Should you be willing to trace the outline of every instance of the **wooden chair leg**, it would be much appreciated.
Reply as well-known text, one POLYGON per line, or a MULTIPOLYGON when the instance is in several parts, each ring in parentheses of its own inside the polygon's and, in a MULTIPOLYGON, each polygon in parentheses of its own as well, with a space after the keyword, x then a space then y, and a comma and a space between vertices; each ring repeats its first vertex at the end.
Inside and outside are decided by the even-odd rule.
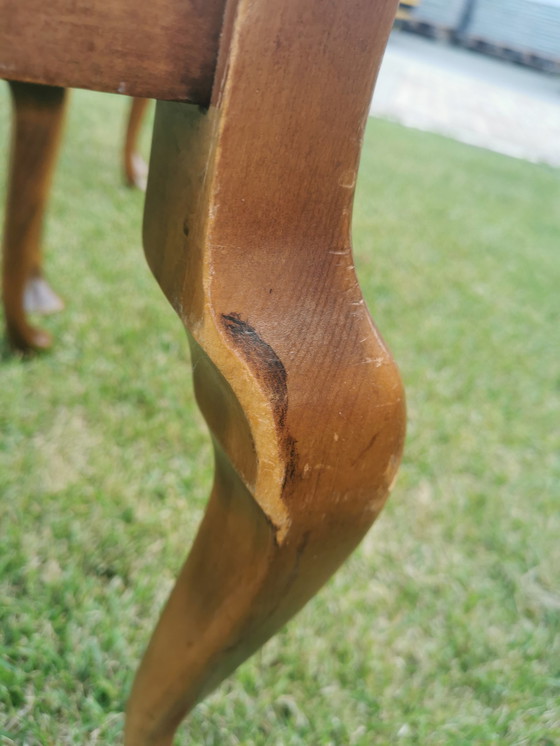
POLYGON ((395 0, 283 0, 239 0, 228 5, 212 105, 208 111, 177 103, 158 103, 145 213, 144 246, 151 269, 189 332, 197 399, 211 432, 215 448, 215 480, 207 511, 191 551, 164 610, 136 677, 127 710, 125 746, 168 746, 182 717, 284 624, 312 597, 357 545, 382 508, 399 465, 405 430, 404 396, 397 368, 368 314, 355 276, 350 243, 351 210, 360 148, 372 87, 395 13, 395 0))
POLYGON ((138 140, 149 99, 141 98, 132 98, 130 107, 123 154, 125 180, 127 185, 132 187, 136 187, 144 191, 146 187, 148 168, 146 163, 138 151, 138 140))
POLYGON ((8 189, 3 246, 2 292, 8 338, 15 347, 22 350, 47 348, 50 344, 50 334, 31 325, 26 316, 27 312, 50 313, 62 308, 62 303, 41 274, 41 237, 45 211, 62 129, 65 105, 65 89, 61 88, 16 82, 10 82, 13 104, 14 122, 8 181, 8 189))

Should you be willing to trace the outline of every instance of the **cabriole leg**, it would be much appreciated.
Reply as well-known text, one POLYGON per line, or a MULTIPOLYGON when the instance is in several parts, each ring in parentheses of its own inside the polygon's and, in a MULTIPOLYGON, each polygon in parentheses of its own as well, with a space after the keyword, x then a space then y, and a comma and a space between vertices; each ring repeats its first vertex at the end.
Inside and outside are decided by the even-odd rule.
POLYGON ((144 246, 151 269, 187 329, 191 343, 197 400, 207 421, 215 447, 215 480, 206 515, 137 673, 127 711, 125 746, 168 746, 182 717, 260 646, 311 598, 357 545, 383 507, 399 465, 405 432, 404 396, 397 368, 365 308, 354 270, 350 240, 351 211, 362 136, 374 81, 396 9, 394 0, 241 0, 228 4, 212 103, 208 111, 171 102, 157 105, 144 226, 144 246))

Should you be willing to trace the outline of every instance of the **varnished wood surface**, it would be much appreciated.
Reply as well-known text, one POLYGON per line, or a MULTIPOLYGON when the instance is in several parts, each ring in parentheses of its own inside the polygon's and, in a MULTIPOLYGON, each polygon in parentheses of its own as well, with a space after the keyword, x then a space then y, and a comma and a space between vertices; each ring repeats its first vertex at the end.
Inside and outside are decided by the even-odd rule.
POLYGON ((187 328, 192 349, 196 396, 215 443, 216 475, 208 509, 192 549, 158 625, 137 676, 128 706, 126 746, 168 746, 183 715, 273 634, 318 590, 359 542, 384 505, 399 464, 404 438, 404 396, 397 368, 368 314, 356 279, 350 243, 351 210, 363 132, 372 88, 395 12, 394 0, 242 0, 229 4, 212 104, 208 112, 180 104, 158 103, 145 214, 144 241, 147 259, 162 289, 187 328))
POLYGON ((202 104, 208 104, 213 79, 225 0, 57 0, 0 0, 0 77, 9 79, 67 87, 76 87, 170 100, 186 100, 202 104))

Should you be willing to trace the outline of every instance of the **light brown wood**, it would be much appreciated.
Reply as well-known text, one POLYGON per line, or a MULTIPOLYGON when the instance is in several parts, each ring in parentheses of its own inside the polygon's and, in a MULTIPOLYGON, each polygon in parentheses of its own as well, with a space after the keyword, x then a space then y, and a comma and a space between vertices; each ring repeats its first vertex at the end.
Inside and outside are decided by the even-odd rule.
MULTIPOLYGON (((145 252, 152 271, 186 327, 191 345, 196 395, 215 444, 215 479, 205 518, 138 670, 127 707, 125 746, 169 746, 183 716, 272 635, 310 599, 353 550, 382 509, 398 469, 405 432, 404 395, 398 371, 365 306, 354 270, 350 239, 351 211, 361 143, 371 92, 396 9, 395 0, 228 0, 217 62, 216 54, 223 2, 167 1, 153 5, 122 0, 106 4, 58 0, 42 5, 35 0, 0 0, 4 24, 0 39, 0 61, 10 59, 14 76, 46 83, 113 89, 122 69, 134 69, 121 92, 164 98, 188 98, 211 105, 208 110, 180 103, 158 103, 144 225, 145 252), (194 26, 183 37, 169 21, 184 11, 194 26), (193 33, 205 42, 190 48, 192 65, 181 65, 193 33), (152 36, 138 33, 138 18, 153 20, 152 36), (181 96, 169 93, 178 76, 184 83, 181 96), (140 36, 128 47, 118 29, 140 36), (62 49, 49 57, 52 40, 62 49)), ((21 299, 25 281, 37 271, 40 224, 60 127, 64 91, 15 84, 16 129, 5 245, 5 275, 19 278, 5 296, 10 334, 16 343, 43 347, 47 340, 26 324, 21 299), (26 211, 13 205, 22 196, 34 209, 27 224, 26 211)))
POLYGON ((190 101, 201 104, 208 104, 212 85, 225 0, 159 0, 152 2, 139 0, 0 0, 0 76, 5 78, 66 87, 75 87, 114 92, 141 97, 190 101))
POLYGON ((149 99, 137 98, 132 98, 130 105, 123 151, 123 166, 126 184, 131 187, 136 187, 144 191, 146 187, 148 168, 146 163, 139 152, 139 137, 143 122, 149 102, 149 99))
POLYGON ((34 326, 27 320, 27 312, 50 313, 62 308, 62 302, 50 287, 42 274, 41 243, 44 217, 63 124, 65 105, 65 92, 63 88, 10 82, 13 105, 13 131, 8 179, 8 190, 3 241, 2 294, 8 338, 13 346, 22 350, 48 348, 51 342, 50 334, 34 326))
POLYGON ((167 746, 182 717, 295 614, 354 549, 382 508, 398 469, 405 431, 404 395, 397 368, 367 312, 356 278, 350 244, 351 211, 361 142, 373 85, 395 12, 395 0, 243 0, 229 2, 210 111, 180 104, 158 103, 144 223, 144 245, 150 268, 189 332, 197 399, 210 428, 215 447, 216 476, 208 508, 193 547, 158 624, 137 675, 128 707, 125 741, 127 746, 167 746))

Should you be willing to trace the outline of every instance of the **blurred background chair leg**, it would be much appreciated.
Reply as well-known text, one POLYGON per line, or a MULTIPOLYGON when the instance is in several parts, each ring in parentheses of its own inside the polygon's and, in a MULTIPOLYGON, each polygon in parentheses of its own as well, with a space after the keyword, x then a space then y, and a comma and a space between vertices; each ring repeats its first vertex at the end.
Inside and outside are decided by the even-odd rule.
POLYGON ((132 98, 130 107, 124 146, 123 158, 124 171, 126 184, 131 187, 136 187, 144 191, 146 187, 148 170, 148 166, 142 157, 139 152, 138 145, 139 136, 149 100, 144 98, 132 98))
POLYGON ((8 179, 7 200, 3 244, 2 291, 8 340, 13 346, 23 351, 49 348, 51 341, 50 334, 31 325, 26 317, 29 312, 45 314, 60 310, 64 305, 42 276, 42 261, 41 242, 45 211, 60 141, 64 117, 66 92, 63 88, 16 82, 9 82, 13 104, 13 129, 8 179))

